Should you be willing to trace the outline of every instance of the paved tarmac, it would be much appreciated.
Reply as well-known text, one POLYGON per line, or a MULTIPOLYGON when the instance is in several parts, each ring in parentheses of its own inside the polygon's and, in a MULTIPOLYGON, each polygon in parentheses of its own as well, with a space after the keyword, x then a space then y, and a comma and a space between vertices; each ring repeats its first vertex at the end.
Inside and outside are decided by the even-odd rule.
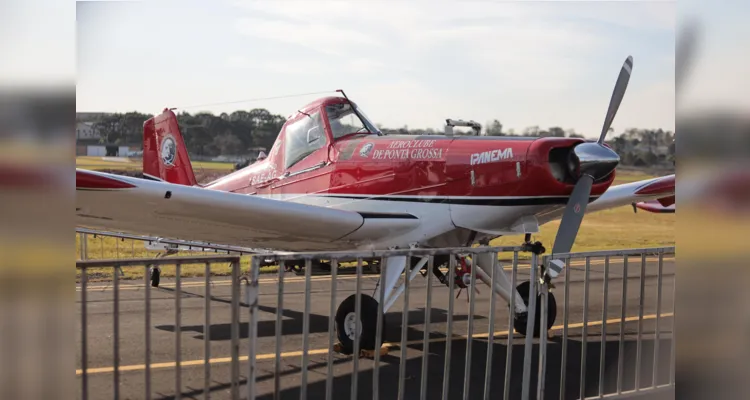
MULTIPOLYGON (((565 372, 565 398, 577 397, 580 393, 582 360, 586 361, 584 386, 586 396, 598 395, 602 328, 606 319, 605 361, 602 385, 605 394, 617 391, 620 346, 622 342, 622 391, 634 389, 640 304, 643 304, 640 387, 652 386, 656 327, 659 323, 658 384, 667 384, 670 377, 674 269, 674 258, 665 258, 663 266, 661 318, 657 318, 657 259, 648 260, 642 282, 640 258, 630 260, 627 283, 625 336, 619 337, 623 295, 623 261, 610 261, 606 314, 603 300, 604 262, 592 259, 588 289, 588 309, 584 312, 584 263, 574 262, 569 271, 569 304, 565 369, 561 368, 564 318, 564 273, 556 281, 557 318, 549 335, 545 398, 559 398, 561 371, 565 372)), ((448 398, 463 398, 469 309, 465 290, 455 299, 448 376, 445 370, 449 290, 433 278, 428 351, 423 350, 427 280, 419 276, 411 282, 405 350, 400 348, 404 295, 399 298, 386 316, 386 341, 393 343, 388 354, 380 358, 378 394, 383 399, 397 398, 401 389, 406 399, 420 398, 423 356, 428 358, 426 377, 427 400, 442 397, 444 377, 449 376, 448 398)), ((153 398, 174 398, 176 382, 176 339, 180 338, 180 390, 183 398, 204 398, 205 358, 204 347, 205 287, 202 278, 182 280, 180 328, 176 329, 174 279, 162 279, 161 286, 150 290, 150 392, 153 398)), ((256 398, 272 399, 277 385, 280 398, 300 398, 302 382, 305 277, 287 273, 283 285, 281 358, 276 357, 275 321, 278 308, 278 284, 275 275, 261 275, 256 355, 256 398)), ((121 281, 119 296, 119 391, 122 399, 146 398, 145 289, 142 282, 121 281)), ((87 286, 87 382, 90 399, 112 398, 114 389, 113 356, 113 285, 99 282, 87 286)), ((210 397, 214 399, 231 398, 231 282, 225 278, 211 278, 209 337, 210 397)), ((328 329, 332 291, 330 276, 312 276, 311 285, 306 398, 325 398, 329 351, 328 329)), ((523 337, 517 334, 508 348, 508 306, 501 297, 496 297, 490 380, 490 398, 503 398, 506 355, 511 350, 510 398, 520 398, 523 362, 523 337)), ((468 398, 480 398, 484 395, 490 299, 490 288, 482 284, 476 297, 469 366, 468 398)), ((333 353, 332 398, 352 399, 353 357, 333 353)), ((249 308, 240 303, 239 394, 246 398, 249 308)), ((357 398, 373 398, 373 359, 359 358, 356 390, 357 398)), ((76 377, 82 398, 81 286, 77 287, 78 320, 76 377)), ((356 291, 356 276, 341 274, 337 280, 336 305, 356 291)), ((372 295, 376 287, 378 275, 362 275, 361 292, 372 295)), ((520 264, 517 282, 528 280, 528 264, 520 264)), ((534 399, 538 365, 533 362, 532 395, 534 399)), ((535 344, 534 359, 539 355, 535 344)))

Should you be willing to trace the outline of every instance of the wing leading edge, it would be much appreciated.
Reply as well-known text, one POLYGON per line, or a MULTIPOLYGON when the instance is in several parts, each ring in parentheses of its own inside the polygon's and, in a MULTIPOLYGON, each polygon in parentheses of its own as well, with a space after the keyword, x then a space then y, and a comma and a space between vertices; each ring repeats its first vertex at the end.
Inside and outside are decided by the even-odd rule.
POLYGON ((418 218, 399 219, 386 230, 382 229, 383 216, 362 214, 355 212, 200 188, 76 169, 76 225, 81 227, 146 235, 294 251, 343 248, 354 248, 359 242, 375 240, 398 230, 414 229, 419 222, 418 218))
MULTIPOLYGON (((586 213, 590 213, 632 204, 637 203, 668 198, 675 195, 675 174, 666 176, 617 185, 611 187, 597 199, 587 206, 586 213)), ((564 210, 560 209, 549 213, 539 218, 541 224, 560 218, 564 210)))

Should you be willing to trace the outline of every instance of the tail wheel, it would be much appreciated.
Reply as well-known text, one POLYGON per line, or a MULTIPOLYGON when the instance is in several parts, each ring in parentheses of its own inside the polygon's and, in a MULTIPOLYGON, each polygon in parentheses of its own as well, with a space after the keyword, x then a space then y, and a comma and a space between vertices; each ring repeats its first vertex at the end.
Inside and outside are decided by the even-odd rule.
MULTIPOLYGON (((549 292, 547 298, 548 298, 547 305, 548 314, 547 315, 547 325, 546 330, 551 329, 556 319, 557 306, 555 297, 553 293, 549 292)), ((539 337, 540 333, 541 317, 541 312, 542 298, 540 293, 537 297, 533 337, 539 337)), ((526 336, 527 322, 527 314, 516 315, 514 322, 514 330, 520 334, 526 336)), ((528 306, 529 302, 530 282, 526 281, 517 286, 517 291, 523 300, 525 305, 528 306)))
POLYGON ((160 270, 158 267, 154 266, 150 268, 150 274, 151 286, 154 287, 158 287, 160 282, 160 270))
MULTIPOLYGON (((353 354, 356 324, 356 295, 351 295, 344 300, 338 307, 335 317, 335 326, 337 338, 341 345, 343 353, 348 354, 353 354)), ((361 332, 359 346, 360 350, 374 350, 376 343, 377 318, 378 314, 378 302, 372 297, 365 294, 360 294, 360 326, 361 332)), ((385 318, 383 318, 381 329, 381 345, 384 341, 385 335, 385 318)))
POLYGON ((367 262, 368 269, 373 273, 377 274, 381 274, 380 264, 379 260, 371 260, 367 262))

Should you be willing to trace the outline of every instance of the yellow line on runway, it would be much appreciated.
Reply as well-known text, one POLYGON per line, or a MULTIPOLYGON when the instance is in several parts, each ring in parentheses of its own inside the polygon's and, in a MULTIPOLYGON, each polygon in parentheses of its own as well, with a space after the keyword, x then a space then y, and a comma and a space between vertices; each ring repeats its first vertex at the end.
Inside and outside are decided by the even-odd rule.
MULTIPOLYGON (((111 373, 115 371, 113 367, 102 367, 100 368, 88 368, 86 373, 91 374, 111 373)), ((146 366, 145 364, 120 366, 119 371, 121 372, 145 370, 146 366)), ((172 368, 176 367, 176 362, 150 363, 150 369, 157 369, 172 368)), ((181 361, 180 367, 203 365, 205 361, 204 359, 181 361)), ((231 357, 223 357, 221 358, 213 358, 208 360, 208 364, 216 364, 231 363, 231 357)), ((284 358, 293 357, 302 357, 303 351, 281 352, 280 357, 284 358)), ((256 360, 267 360, 277 358, 275 353, 264 354, 256 355, 256 360)), ((319 355, 328 353, 328 348, 308 350, 308 355, 319 355)), ((382 345, 391 348, 396 348, 400 347, 400 342, 389 342, 382 345)), ((568 325, 568 329, 582 328, 584 323, 574 323, 568 325)), ((487 333, 472 334, 472 338, 486 338, 490 335, 487 333)), ((494 333, 493 337, 500 336, 506 336, 510 333, 507 331, 498 331, 494 333)), ((604 321, 592 321, 587 324, 589 327, 602 325, 604 321)), ((656 319, 657 314, 643 315, 643 320, 647 320, 656 319)), ((451 340, 465 339, 469 337, 466 335, 453 335, 451 340)), ((407 345, 423 344, 423 340, 406 341, 407 345)), ((606 320, 607 325, 621 322, 620 318, 606 320)), ((638 321, 640 317, 626 317, 624 322, 629 322, 638 321)), ((428 342, 445 342, 447 338, 433 338, 428 342)), ((551 327, 550 331, 555 330, 563 330, 564 324, 551 327)), ((674 313, 662 313, 660 317, 672 317, 674 313)), ((240 362, 249 360, 247 356, 239 356, 240 362)), ((76 376, 82 375, 82 369, 76 369, 76 376)))
MULTIPOLYGON (((120 290, 136 290, 145 288, 143 284, 138 284, 132 285, 125 283, 120 283, 120 290)), ((110 290, 114 287, 110 284, 105 285, 87 286, 87 291, 101 291, 110 290)), ((202 287, 206 283, 202 282, 186 282, 181 285, 182 288, 191 287, 202 287)), ((284 282, 294 283, 297 282, 304 282, 305 277, 293 277, 291 278, 285 278, 284 282)), ((321 281, 330 279, 331 275, 318 275, 310 277, 314 281, 321 281)), ((215 286, 231 285, 231 280, 220 280, 211 283, 215 286)), ((258 283, 274 283, 279 280, 275 278, 261 278, 258 283)), ((355 279, 355 276, 346 274, 348 275, 339 275, 337 279, 355 279)), ((585 266, 585 261, 571 262, 570 266, 585 266)), ((603 260, 591 261, 589 265, 605 265, 603 260)), ((530 269, 530 266, 522 265, 520 263, 526 261, 520 261, 518 269, 521 270, 526 269, 530 269)), ((175 284, 165 284, 159 286, 167 288, 174 288, 175 284)), ((379 274, 367 274, 362 277, 379 277, 379 274)), ((510 271, 513 267, 506 264, 503 268, 510 271)), ((674 257, 669 258, 664 258, 664 261, 675 261, 674 257)), ((75 290, 81 292, 81 288, 77 286, 75 290)))

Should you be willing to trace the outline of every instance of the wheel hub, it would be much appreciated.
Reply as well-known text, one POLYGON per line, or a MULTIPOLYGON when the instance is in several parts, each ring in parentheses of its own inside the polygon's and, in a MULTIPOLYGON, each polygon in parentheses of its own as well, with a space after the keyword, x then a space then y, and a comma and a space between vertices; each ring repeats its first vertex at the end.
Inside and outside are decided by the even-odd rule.
POLYGON ((355 313, 348 313, 345 318, 344 324, 344 332, 348 338, 354 341, 355 339, 356 325, 356 317, 355 313))

